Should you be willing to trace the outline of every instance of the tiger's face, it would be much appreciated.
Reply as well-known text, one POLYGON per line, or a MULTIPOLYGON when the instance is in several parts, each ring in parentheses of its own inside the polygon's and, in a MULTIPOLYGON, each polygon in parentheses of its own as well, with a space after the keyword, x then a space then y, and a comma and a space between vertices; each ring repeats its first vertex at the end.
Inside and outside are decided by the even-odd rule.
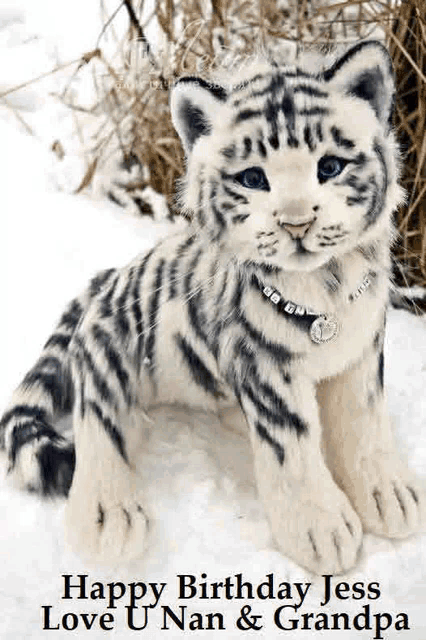
POLYGON ((356 46, 329 69, 319 74, 312 74, 297 68, 278 69, 270 66, 245 77, 238 85, 226 89, 212 86, 196 78, 184 79, 175 86, 172 110, 175 123, 188 153, 188 167, 185 200, 200 229, 222 243, 223 248, 239 261, 268 264, 294 271, 312 270, 387 231, 391 214, 402 196, 397 181, 397 150, 389 124, 393 98, 393 80, 387 53, 380 44, 369 42, 356 46))

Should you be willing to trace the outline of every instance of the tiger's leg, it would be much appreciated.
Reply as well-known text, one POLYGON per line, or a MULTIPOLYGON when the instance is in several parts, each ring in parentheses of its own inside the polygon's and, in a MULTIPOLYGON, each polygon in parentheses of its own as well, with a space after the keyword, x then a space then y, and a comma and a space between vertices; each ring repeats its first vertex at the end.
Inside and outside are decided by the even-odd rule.
POLYGON ((238 394, 249 424, 258 489, 271 525, 276 542, 282 551, 303 566, 316 573, 340 573, 349 569, 355 564, 362 537, 361 523, 345 494, 336 485, 323 459, 321 451, 321 431, 313 381, 290 373, 284 378, 281 371, 270 364, 260 372, 252 361, 239 390, 238 394))
POLYGON ((73 345, 73 366, 72 371, 76 394, 73 418, 76 449, 76 467, 66 509, 67 538, 73 548, 94 560, 112 562, 119 559, 128 559, 142 552, 148 520, 138 494, 138 481, 133 456, 141 426, 135 416, 137 412, 137 369, 128 353, 115 335, 109 318, 103 318, 95 306, 88 315, 74 338, 73 345))
POLYGON ((402 461, 396 449, 387 411, 386 398, 383 382, 383 344, 379 333, 374 343, 359 362, 340 375, 320 385, 318 395, 324 427, 324 442, 327 462, 338 484, 348 495, 366 530, 387 537, 404 537, 420 529, 425 518, 426 494, 420 482, 402 461))

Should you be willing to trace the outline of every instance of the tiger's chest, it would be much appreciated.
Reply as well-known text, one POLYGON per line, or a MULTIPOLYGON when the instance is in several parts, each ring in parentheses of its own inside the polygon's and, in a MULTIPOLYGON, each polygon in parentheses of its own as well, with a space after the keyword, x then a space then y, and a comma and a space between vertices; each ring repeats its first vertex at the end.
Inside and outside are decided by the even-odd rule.
POLYGON ((315 277, 294 278, 293 286, 288 287, 289 293, 283 294, 278 304, 270 296, 254 291, 249 291, 245 312, 249 321, 258 327, 270 341, 287 347, 290 353, 290 362, 286 365, 317 381, 340 373, 352 363, 359 359, 366 348, 372 344, 375 335, 382 326, 388 291, 388 279, 386 271, 375 270, 372 277, 366 278, 366 268, 361 264, 344 274, 346 281, 336 292, 326 292, 315 277), (302 312, 298 314, 294 309, 296 303, 302 312), (287 299, 291 301, 289 305, 284 304, 287 299))

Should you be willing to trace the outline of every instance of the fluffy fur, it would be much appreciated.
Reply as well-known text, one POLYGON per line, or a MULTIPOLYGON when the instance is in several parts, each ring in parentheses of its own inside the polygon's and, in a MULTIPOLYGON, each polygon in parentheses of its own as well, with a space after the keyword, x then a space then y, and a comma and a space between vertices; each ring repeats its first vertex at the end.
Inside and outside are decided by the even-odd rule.
POLYGON ((172 117, 187 154, 187 172, 182 191, 183 206, 191 213, 192 223, 187 232, 170 237, 122 269, 112 269, 97 275, 80 298, 71 302, 38 360, 15 393, 2 420, 2 438, 10 459, 10 471, 25 487, 47 494, 68 494, 67 521, 69 539, 81 552, 98 560, 128 558, 142 551, 149 518, 137 489, 137 473, 132 459, 141 425, 152 406, 182 404, 218 413, 224 422, 242 422, 251 439, 257 487, 279 548, 306 568, 318 573, 339 573, 354 566, 364 530, 392 537, 403 537, 419 529, 424 515, 425 493, 395 452, 388 419, 383 378, 383 340, 390 267, 391 215, 403 196, 398 185, 398 152, 390 125, 394 89, 391 66, 386 50, 375 41, 358 44, 325 70, 313 73, 299 66, 280 68, 268 63, 241 71, 237 81, 219 86, 198 78, 182 78, 171 92, 172 117), (311 338, 311 325, 318 316, 334 316, 339 330, 333 340, 317 344, 311 338), (76 446, 64 440, 52 426, 62 414, 72 410, 76 446), (263 293, 266 286, 291 304, 286 311, 263 293))

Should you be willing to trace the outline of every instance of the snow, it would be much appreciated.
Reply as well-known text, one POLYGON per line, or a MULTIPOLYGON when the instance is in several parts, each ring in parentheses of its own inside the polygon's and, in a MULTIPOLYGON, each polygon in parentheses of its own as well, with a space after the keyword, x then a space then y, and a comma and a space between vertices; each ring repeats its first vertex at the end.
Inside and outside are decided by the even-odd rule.
MULTIPOLYGON (((69 630, 50 631, 42 629, 42 606, 52 605, 51 622, 54 627, 65 612, 112 613, 116 619, 114 631, 102 631, 96 620, 88 638, 116 637, 179 638, 183 636, 237 638, 248 635, 259 638, 287 637, 273 623, 273 611, 287 600, 177 600, 177 574, 206 575, 210 583, 240 574, 255 585, 273 573, 276 582, 313 583, 302 611, 347 611, 353 615, 369 602, 373 612, 408 613, 411 630, 382 632, 385 639, 425 640, 426 636, 426 535, 419 535, 399 543, 366 535, 359 565, 348 575, 338 579, 350 582, 379 582, 382 596, 377 602, 351 599, 320 608, 322 578, 315 578, 276 551, 254 487, 249 446, 240 434, 223 428, 209 415, 164 410, 155 416, 156 424, 146 437, 139 468, 148 508, 155 516, 144 555, 131 564, 106 569, 86 564, 65 546, 62 523, 64 504, 61 500, 44 502, 11 486, 6 475, 6 460, 1 456, 0 497, 0 639, 69 638, 69 630), (171 622, 169 630, 161 630, 161 606, 150 610, 150 627, 144 632, 130 631, 125 624, 125 597, 111 610, 103 600, 63 600, 63 574, 88 574, 90 582, 167 583, 160 603, 178 612, 180 604, 199 612, 223 612, 226 628, 222 631, 181 631, 171 622), (249 603, 253 614, 263 614, 262 630, 241 632, 236 625, 242 606, 249 603)), ((51 158, 43 131, 36 140, 23 133, 10 118, 0 119, 2 194, 0 225, 0 283, 1 293, 0 336, 0 408, 5 406, 10 393, 33 362, 66 302, 82 289, 90 275, 102 268, 123 264, 176 228, 176 224, 131 217, 109 202, 54 191, 51 179, 51 158)), ((390 410, 401 451, 411 466, 424 476, 426 468, 426 431, 423 426, 426 409, 426 362, 425 319, 400 311, 390 311, 385 358, 390 410)), ((300 638, 373 639, 374 631, 300 632, 300 638)), ((0 12, 2 25, 15 6, 24 27, 26 3, 22 2, 0 12)), ((82 619, 71 637, 86 637, 82 619)), ((142 609, 134 619, 138 625, 142 619, 142 609)), ((147 604, 153 600, 147 595, 140 603, 147 604)), ((91 42, 82 41, 82 49, 87 49, 91 42)), ((35 4, 29 18, 35 19, 35 4)), ((48 36, 55 34, 52 22, 48 36)), ((46 108, 37 100, 38 110, 46 108)), ((27 54, 19 52, 21 62, 27 54)))

